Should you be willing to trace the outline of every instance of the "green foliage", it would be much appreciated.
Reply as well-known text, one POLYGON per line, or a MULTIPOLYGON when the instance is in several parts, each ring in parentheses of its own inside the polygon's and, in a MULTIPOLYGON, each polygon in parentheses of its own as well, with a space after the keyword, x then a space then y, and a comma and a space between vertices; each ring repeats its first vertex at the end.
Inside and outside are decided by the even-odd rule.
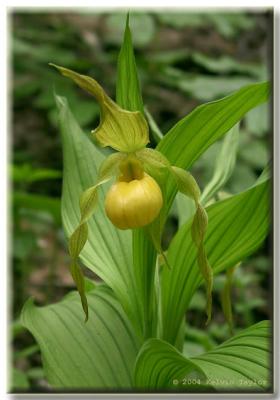
MULTIPOLYGON (((141 12, 137 12, 130 16, 130 24, 133 34, 133 40, 135 48, 141 48, 148 44, 152 39, 154 35, 155 31, 155 27, 154 20, 149 14, 141 12)), ((119 45, 124 43, 123 38, 123 26, 125 25, 125 21, 127 17, 126 13, 115 13, 107 17, 106 23, 108 30, 107 40, 115 44, 119 45)), ((128 48, 129 52, 131 50, 128 48)))
POLYGON ((14 391, 14 390, 19 391, 25 391, 30 388, 30 385, 27 377, 25 373, 24 374, 21 370, 14 368, 13 367, 12 372, 10 379, 11 380, 10 384, 11 388, 10 389, 14 391))
POLYGON ((242 77, 232 77, 229 81, 228 77, 214 77, 210 80, 205 76, 195 75, 188 73, 184 73, 175 69, 168 67, 165 71, 165 83, 180 90, 185 94, 190 95, 194 95, 195 93, 196 98, 203 102, 212 100, 214 98, 220 97, 224 95, 228 94, 232 91, 242 88, 244 86, 254 82, 255 80, 254 78, 242 77))
MULTIPOLYGON (((146 229, 137 229, 132 232, 117 230, 106 217, 103 205, 108 183, 99 188, 99 201, 97 205, 95 186, 100 181, 99 166, 108 177, 116 165, 106 155, 86 136, 72 111, 75 107, 68 100, 67 88, 64 93, 66 98, 56 96, 62 137, 64 170, 63 175, 62 218, 66 235, 70 240, 70 253, 76 264, 80 253, 80 261, 106 283, 97 285, 88 279, 84 280, 79 266, 72 267, 72 274, 84 301, 86 294, 89 310, 89 320, 84 324, 78 293, 71 293, 55 304, 39 308, 29 299, 22 311, 22 323, 32 334, 40 346, 45 375, 52 388, 74 390, 113 390, 184 391, 189 392, 235 390, 265 391, 270 388, 269 374, 270 331, 267 322, 261 322, 248 328, 217 347, 217 342, 225 339, 228 332, 214 322, 206 329, 186 328, 183 318, 187 309, 203 312, 206 300, 203 292, 197 290, 205 278, 205 271, 198 267, 207 257, 215 275, 230 268, 250 255, 263 243, 269 231, 269 177, 266 172, 250 187, 244 183, 246 190, 236 195, 227 194, 224 200, 220 191, 234 184, 234 164, 240 157, 253 168, 262 169, 266 160, 261 154, 257 163, 248 150, 239 152, 237 126, 242 118, 269 98, 269 87, 267 83, 252 83, 220 100, 199 106, 182 119, 163 137, 152 117, 147 118, 158 146, 151 160, 151 149, 143 150, 142 161, 157 170, 158 178, 165 200, 161 215, 152 228, 161 234, 178 189, 193 199, 180 204, 186 204, 187 211, 179 214, 181 222, 165 253, 158 256, 146 229), (204 210, 199 201, 200 192, 195 181, 187 171, 200 157, 205 155, 225 136, 223 143, 216 148, 217 159, 212 179, 202 192, 202 204, 213 203, 204 210), (173 267, 169 270, 162 266, 162 256, 173 267), (176 179, 169 172, 175 173, 176 179)), ((117 104, 143 118, 143 106, 129 27, 128 18, 118 62, 117 104)), ((232 59, 220 64, 197 54, 192 60, 211 71, 236 72, 250 75, 250 67, 237 65, 232 59)), ((96 82, 64 68, 63 72, 94 93, 104 110, 103 101, 113 107, 113 112, 121 110, 115 103, 111 103, 96 82)), ((219 19, 209 15, 208 23, 215 25, 224 36, 232 37, 247 26, 249 19, 240 17, 239 23, 227 16, 229 28, 222 24, 219 19)), ((130 20, 149 27, 140 37, 137 45, 139 49, 152 39, 154 32, 154 17, 145 13, 140 13, 130 20)), ((212 95, 200 92, 199 85, 193 78, 193 87, 185 89, 196 98, 211 100, 220 94, 228 94, 231 84, 227 85, 226 93, 214 82, 212 95)), ((240 266, 232 283, 246 290, 240 266)), ((164 68, 165 80, 169 85, 171 75, 180 76, 175 70, 164 68)), ((106 18, 106 23, 112 27, 123 15, 106 18)), ((214 284, 214 292, 220 294, 224 276, 214 284)), ((250 118, 245 121, 245 129, 251 126, 253 136, 256 129, 250 118)), ((79 63, 69 54, 68 66, 72 68, 79 63)), ((16 42, 18 52, 29 52, 23 45, 16 42)), ((198 14, 190 23, 200 26, 200 18, 198 14)), ((110 43, 119 43, 118 36, 107 38, 110 43)), ((178 15, 173 21, 181 26, 183 18, 178 15)), ((30 370, 27 374, 29 380, 38 373, 30 370)), ((228 80, 225 76, 220 86, 224 87, 228 80)), ((55 178, 55 173, 49 171, 49 178, 55 178)), ((236 88, 246 82, 241 78, 236 88)), ((70 94, 74 88, 66 83, 70 94)), ((163 23, 168 16, 157 18, 163 23)), ((229 316, 228 299, 225 315, 229 316)), ((256 81, 253 77, 248 77, 247 82, 256 81)), ((37 60, 45 59, 41 52, 37 60)), ((209 279, 207 301, 209 306, 209 279)), ((114 129, 117 133, 119 128, 116 123, 114 129)), ((48 171, 40 176, 48 177, 48 171)), ((117 134, 114 143, 118 143, 117 134)))
POLYGON ((271 327, 268 321, 263 321, 248 328, 208 353, 199 356, 192 359, 193 362, 202 369, 218 391, 230 391, 233 387, 238 390, 247 391, 266 391, 271 385, 270 362, 271 364, 271 327))
POLYGON ((38 210, 46 212, 51 215, 56 223, 60 225, 61 219, 61 204, 60 199, 50 197, 41 195, 34 194, 23 192, 15 191, 13 194, 13 199, 15 207, 19 207, 23 209, 38 210))
POLYGON ((22 165, 13 165, 12 168, 12 178, 14 182, 21 182, 19 183, 25 182, 29 183, 48 179, 56 179, 61 177, 62 175, 60 171, 48 169, 35 169, 31 167, 32 166, 28 164, 24 164, 22 165))
POLYGON ((270 347, 269 342, 271 338, 270 327, 267 321, 263 321, 245 330, 216 348, 204 354, 189 359, 184 357, 172 345, 157 339, 151 339, 145 342, 138 354, 135 369, 135 381, 137 386, 152 389, 171 388, 175 391, 179 389, 185 392, 214 391, 230 391, 238 389, 245 392, 249 390, 264 391, 270 386, 270 347))
POLYGON ((178 386, 181 390, 184 386, 183 380, 190 381, 190 385, 186 388, 186 392, 191 391, 199 392, 204 387, 207 378, 202 369, 201 369, 195 364, 181 355, 175 348, 168 343, 157 339, 149 339, 143 345, 138 354, 135 366, 135 384, 137 388, 154 389, 165 389, 172 388, 176 390, 178 386))
MULTIPOLYGON (((248 255, 263 241, 268 229, 268 213, 267 182, 263 181, 246 192, 208 207, 209 223, 205 241, 206 251, 208 255, 216 273, 232 265, 248 255), (231 228, 225 232, 225 219, 231 228), (245 219, 246 225, 240 232, 240 227, 245 219)), ((201 283, 201 278, 195 266, 195 259, 194 250, 190 236, 190 223, 186 223, 179 231, 169 247, 168 257, 174 267, 171 272, 165 269, 162 273, 162 287, 161 291, 162 309, 163 338, 174 344, 182 318, 190 299, 196 288, 201 283), (179 298, 177 293, 183 293, 179 298), (189 262, 185 265, 186 258, 189 262), (172 312, 176 308, 176 313, 172 312), (185 281, 184 276, 188 277, 185 281)), ((63 200, 64 220, 66 231, 72 231, 71 226, 76 226, 78 214, 73 212, 78 206, 73 206, 78 200, 81 184, 88 186, 85 180, 86 176, 92 182, 96 181, 96 177, 88 175, 93 169, 91 160, 91 169, 87 168, 86 157, 96 162, 104 160, 102 156, 83 133, 77 134, 78 127, 70 113, 65 102, 59 102, 61 126, 63 134, 65 171, 63 200), (74 163, 76 166, 74 173, 71 167, 71 174, 66 173, 74 163), (78 168, 85 168, 85 172, 79 171, 78 168), (80 176, 84 176, 81 182, 80 176)), ((97 211, 96 219, 89 222, 89 228, 97 237, 98 231, 105 229, 109 232, 103 234, 103 242, 104 248, 102 252, 103 259, 108 253, 109 258, 106 264, 103 263, 97 250, 101 242, 93 240, 87 245, 82 253, 82 258, 89 267, 94 269, 113 289, 135 326, 139 320, 140 313, 136 314, 137 306, 143 307, 145 303, 144 296, 135 298, 135 292, 127 294, 127 289, 122 292, 122 288, 125 282, 120 275, 120 266, 125 266, 124 261, 120 262, 121 253, 116 245, 121 241, 121 232, 117 231, 106 220, 101 212, 99 216, 97 211), (109 239, 114 231, 119 237, 113 248, 109 239), (98 217, 103 222, 96 224, 98 217), (87 260, 94 260, 94 265, 87 260), (109 242, 104 244, 107 237, 109 242)), ((128 264, 127 288, 139 283, 137 274, 131 281, 131 264, 128 264)), ((29 323, 25 316, 24 322, 27 327, 29 323)), ((259 86, 255 86, 255 92, 258 93, 259 86)), ((73 345, 70 345, 68 351, 72 351, 73 345)), ((60 384, 66 385, 65 378, 60 384)), ((213 132, 218 132, 213 128, 213 132)))
POLYGON ((203 105, 197 108, 190 114, 177 123, 165 136, 157 148, 166 155, 171 162, 174 160, 177 166, 184 167, 190 166, 212 143, 220 138, 232 127, 251 109, 267 100, 269 95, 269 86, 267 82, 247 86, 234 93, 220 100, 203 105), (181 150, 188 143, 189 152, 181 152, 181 150), (204 143, 201 147, 202 137, 204 139, 204 143), (167 150, 170 146, 173 152, 167 150), (194 137, 196 137, 197 141, 193 141, 194 137), (177 146, 173 146, 176 140, 177 146), (183 135, 184 131, 188 133, 183 135))
POLYGON ((223 142, 223 145, 219 154, 218 155, 213 176, 211 180, 204 189, 201 198, 202 203, 206 204, 219 190, 224 187, 226 183, 231 176, 235 166, 237 150, 238 150, 239 134, 239 127, 240 126, 236 125, 228 132, 223 142))
POLYGON ((224 13, 208 12, 207 14, 199 13, 193 11, 188 13, 180 13, 174 12, 170 13, 163 13, 159 14, 159 19, 163 22, 175 27, 180 28, 191 26, 194 27, 201 27, 207 25, 214 25, 220 34, 226 37, 230 37, 235 36, 241 31, 254 27, 255 23, 249 16, 239 12, 229 13, 224 13))
POLYGON ((131 325, 120 305, 110 290, 104 286, 100 286, 88 293, 88 300, 91 316, 89 320, 85 325, 81 312, 80 301, 76 293, 71 293, 60 303, 41 308, 36 307, 30 299, 25 305, 22 314, 22 324, 29 329, 39 343, 43 356, 43 364, 48 381, 53 387, 63 389, 73 389, 98 388, 110 390, 123 388, 127 389, 132 387, 132 375, 134 362, 139 346, 139 341, 133 330, 131 325))
POLYGON ((230 332, 232 335, 233 333, 233 317, 232 313, 231 294, 233 280, 233 276, 236 266, 235 266, 231 268, 229 268, 226 272, 226 281, 223 289, 221 295, 221 303, 224 315, 227 322, 229 326, 230 332))
MULTIPOLYGON (((215 274, 234 265, 254 251, 263 241, 269 230, 269 202, 268 193, 269 187, 268 183, 264 182, 240 194, 231 197, 206 208, 209 220, 205 241, 205 248, 211 265, 215 274), (227 227, 223 224, 227 221, 227 227)), ((202 283, 196 264, 196 255, 191 239, 191 221, 181 227, 169 246, 168 255, 169 262, 174 266, 172 273, 164 269, 162 276, 162 290, 163 338, 175 345, 179 327, 185 311, 195 290, 202 283), (172 312, 176 308, 176 313, 172 312)))

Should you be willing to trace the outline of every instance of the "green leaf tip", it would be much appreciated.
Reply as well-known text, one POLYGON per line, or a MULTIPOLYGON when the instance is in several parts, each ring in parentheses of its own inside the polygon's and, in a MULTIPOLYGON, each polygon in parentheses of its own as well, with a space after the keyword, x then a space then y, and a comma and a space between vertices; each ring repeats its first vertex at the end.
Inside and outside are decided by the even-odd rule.
POLYGON ((134 52, 132 40, 132 36, 131 31, 129 25, 129 12, 127 15, 125 28, 123 36, 123 40, 120 51, 118 56, 117 71, 116 94, 116 100, 118 105, 123 108, 130 111, 140 111, 144 119, 144 109, 140 85, 138 77, 137 69, 134 52))
POLYGON ((126 18, 126 30, 127 28, 130 29, 129 26, 130 13, 128 10, 126 18))
POLYGON ((27 317, 28 319, 27 313, 30 312, 31 308, 32 310, 35 308, 34 299, 33 297, 29 297, 25 302, 22 308, 20 316, 20 320, 21 324, 25 327, 27 327, 26 320, 27 317))
POLYGON ((89 321, 88 320, 89 315, 88 310, 88 305, 87 298, 85 292, 85 280, 82 272, 76 260, 73 260, 70 266, 70 268, 71 274, 77 286, 81 301, 83 310, 84 310, 85 316, 85 322, 89 321))
POLYGON ((227 269, 226 274, 226 280, 223 289, 221 293, 221 303, 223 312, 229 328, 230 334, 233 335, 234 333, 233 329, 234 327, 233 315, 232 310, 231 293, 233 282, 233 275, 237 267, 238 268, 241 264, 241 262, 232 267, 227 269))

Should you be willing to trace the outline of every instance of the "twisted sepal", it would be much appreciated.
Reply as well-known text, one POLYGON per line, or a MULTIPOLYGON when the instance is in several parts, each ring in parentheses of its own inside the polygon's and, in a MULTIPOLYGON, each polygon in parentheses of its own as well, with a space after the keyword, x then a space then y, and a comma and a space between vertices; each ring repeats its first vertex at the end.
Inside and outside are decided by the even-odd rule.
POLYGON ((196 208, 196 212, 194 216, 191 228, 192 239, 197 248, 197 262, 206 286, 207 304, 206 308, 207 318, 206 325, 210 322, 212 311, 212 300, 213 278, 213 271, 208 261, 204 245, 204 240, 208 223, 208 217, 206 211, 200 203, 200 190, 193 176, 188 172, 178 167, 172 166, 170 169, 176 181, 179 191, 190 198, 194 200, 196 208))
POLYGON ((118 151, 128 153, 137 151, 145 147, 149 141, 148 129, 148 125, 142 113, 138 111, 129 111, 124 109, 119 106, 110 98, 99 84, 92 78, 85 75, 81 75, 71 70, 54 64, 49 64, 55 67, 61 74, 73 80, 80 87, 95 97, 99 104, 101 109, 100 118, 100 124, 92 133, 102 147, 108 146, 118 151))
POLYGON ((99 176, 97 184, 85 190, 80 197, 80 211, 81 215, 79 224, 69 239, 69 253, 72 259, 70 267, 71 274, 79 292, 83 309, 86 317, 85 321, 88 321, 88 306, 85 291, 85 286, 84 277, 78 262, 78 258, 88 239, 88 228, 87 223, 94 213, 98 203, 98 187, 106 183, 117 173, 119 164, 124 159, 125 155, 121 153, 114 153, 104 160, 99 169, 99 176))

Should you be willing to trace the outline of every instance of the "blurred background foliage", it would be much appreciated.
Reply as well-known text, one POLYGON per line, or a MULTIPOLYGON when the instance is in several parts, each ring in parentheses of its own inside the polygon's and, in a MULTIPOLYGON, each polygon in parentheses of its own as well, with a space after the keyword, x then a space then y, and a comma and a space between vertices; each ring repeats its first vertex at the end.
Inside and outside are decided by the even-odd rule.
MULTIPOLYGON (((50 61, 92 76, 105 87, 109 95, 114 96, 117 59, 124 28, 125 12, 98 12, 91 10, 64 12, 49 11, 43 12, 13 10, 10 14, 11 110, 11 152, 10 159, 12 215, 12 227, 10 251, 12 263, 11 339, 13 347, 12 390, 48 390, 48 385, 44 377, 39 350, 32 337, 21 326, 18 318, 24 301, 32 295, 40 305, 57 301, 74 286, 68 270, 69 259, 61 224, 60 205, 62 178, 62 154, 60 137, 57 126, 57 116, 53 96, 54 92, 67 97, 73 112, 86 133, 98 125, 99 109, 94 100, 48 66, 50 61)), ((218 99, 247 84, 269 78, 271 12, 194 12, 184 11, 136 12, 131 13, 131 26, 138 68, 146 108, 164 135, 171 126, 201 103, 218 99)), ((235 331, 270 316, 269 285, 271 264, 269 240, 254 255, 246 260, 237 268, 233 278, 234 286, 232 290, 235 331)), ((251 111, 243 120, 240 129, 240 140, 234 172, 223 190, 227 193, 237 193, 252 185, 270 158, 271 137, 269 107, 265 104, 251 111)), ((222 275, 215 277, 213 321, 205 330, 205 298, 203 288, 196 293, 188 311, 184 351, 188 355, 198 354, 228 338, 230 334, 222 312, 220 299, 226 276, 222 275)), ((192 172, 203 189, 211 177, 222 143, 217 142, 193 165, 192 172)), ((175 206, 166 228, 164 243, 168 243, 178 226, 178 214, 175 206)))

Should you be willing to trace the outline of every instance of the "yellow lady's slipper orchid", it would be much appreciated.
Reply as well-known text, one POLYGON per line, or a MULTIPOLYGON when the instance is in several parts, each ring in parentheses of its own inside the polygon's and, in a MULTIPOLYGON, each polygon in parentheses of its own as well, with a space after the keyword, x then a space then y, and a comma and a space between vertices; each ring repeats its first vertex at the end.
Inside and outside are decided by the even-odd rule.
POLYGON ((111 188, 107 194, 105 201, 105 210, 108 217, 115 226, 120 229, 130 229, 142 227, 151 223, 158 215, 163 204, 163 200, 161 190, 156 181, 143 170, 143 164, 133 155, 126 158, 120 162, 119 167, 120 174, 116 182, 111 188))
POLYGON ((197 249, 197 262, 207 286, 207 310, 208 322, 211 317, 211 296, 213 281, 213 273, 208 261, 204 247, 204 242, 208 221, 207 214, 200 202, 200 191, 196 182, 190 173, 176 166, 172 166, 165 156, 158 151, 147 147, 149 140, 147 123, 142 113, 138 111, 130 111, 123 109, 112 100, 94 79, 59 66, 53 65, 65 76, 71 79, 97 99, 101 109, 100 124, 92 133, 102 147, 108 146, 117 151, 106 158, 100 168, 98 174, 98 181, 81 195, 80 202, 80 208, 81 216, 79 224, 69 239, 69 251, 72 259, 71 272, 80 294, 87 320, 88 310, 83 276, 78 264, 78 258, 88 238, 88 231, 87 222, 94 212, 98 201, 98 188, 116 175, 117 179, 108 192, 105 201, 105 210, 108 217, 115 226, 120 229, 130 229, 146 227, 156 249, 164 257, 167 267, 168 262, 161 247, 161 236, 165 215, 159 212, 164 209, 163 204, 163 196, 159 185, 149 174, 155 172, 159 172, 163 169, 167 170, 175 180, 179 191, 194 200, 196 209, 192 225, 192 237, 197 249))
POLYGON ((158 215, 163 204, 163 200, 161 190, 158 184, 152 177, 145 173, 140 179, 133 179, 128 181, 121 176, 108 192, 105 201, 105 208, 107 216, 116 227, 120 229, 130 229, 142 227, 151 223, 158 215))

